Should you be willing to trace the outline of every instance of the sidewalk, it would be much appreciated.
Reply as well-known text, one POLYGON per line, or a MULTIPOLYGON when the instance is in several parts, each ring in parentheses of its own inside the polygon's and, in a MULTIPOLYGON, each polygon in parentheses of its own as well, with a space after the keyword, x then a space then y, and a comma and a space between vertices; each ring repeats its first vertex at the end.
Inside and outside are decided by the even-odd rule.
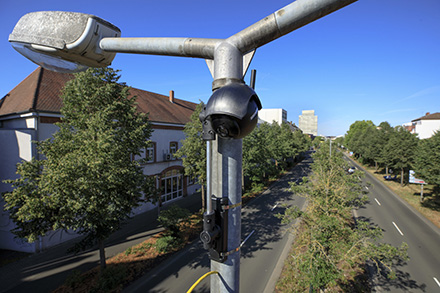
MULTIPOLYGON (((50 248, 40 253, 34 254, 28 257, 6 265, 0 268, 0 292, 49 292, 57 288, 64 283, 65 279, 75 270, 86 271, 99 265, 99 252, 96 247, 82 252, 75 255, 67 252, 67 249, 71 247, 74 242, 70 241, 60 245, 50 248)), ((106 241, 106 257, 108 258, 126 250, 126 249, 147 239, 158 232, 162 230, 157 221, 157 208, 131 218, 123 228, 115 233, 106 241)), ((195 193, 179 200, 165 205, 161 209, 165 209, 172 204, 176 204, 193 212, 200 210, 201 206, 201 198, 200 193, 195 193)))

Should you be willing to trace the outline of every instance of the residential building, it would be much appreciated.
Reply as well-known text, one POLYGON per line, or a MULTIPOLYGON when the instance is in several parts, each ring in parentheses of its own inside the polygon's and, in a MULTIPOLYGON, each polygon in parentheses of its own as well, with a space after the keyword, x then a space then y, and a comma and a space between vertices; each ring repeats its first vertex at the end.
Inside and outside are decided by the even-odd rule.
MULTIPOLYGON (((64 84, 74 75, 54 72, 38 68, 6 95, 0 102, 0 193, 11 190, 10 185, 2 182, 4 179, 16 179, 16 164, 24 160, 29 161, 33 157, 39 158, 35 142, 41 141, 51 137, 58 128, 54 123, 60 121, 61 116, 60 111, 62 104, 60 94, 64 84)), ((173 154, 180 148, 185 137, 183 130, 197 104, 175 98, 173 91, 167 96, 132 88, 129 94, 137 96, 137 110, 148 114, 153 130, 150 146, 143 152, 143 156, 148 155, 149 161, 143 165, 144 173, 156 177, 156 184, 163 192, 161 198, 163 202, 171 202, 196 191, 199 187, 183 175, 183 169, 181 161, 174 158, 173 154)), ((58 231, 53 231, 36 243, 29 244, 23 240, 18 239, 9 231, 15 226, 4 209, 2 201, 0 220, 0 248, 29 252, 33 252, 53 246, 66 240, 78 236, 73 233, 62 233, 58 231)), ((132 211, 135 215, 157 207, 151 203, 146 203, 132 211)))
POLYGON ((412 124, 410 129, 411 133, 416 133, 420 139, 424 139, 429 138, 435 134, 435 132, 440 131, 440 112, 437 112, 432 114, 428 112, 426 115, 411 121, 412 124))
POLYGON ((279 108, 277 109, 260 109, 258 113, 259 123, 266 122, 272 124, 274 121, 280 125, 284 122, 288 123, 287 122, 287 111, 283 109, 279 108))
POLYGON ((317 136, 318 134, 318 116, 316 116, 314 110, 303 110, 301 115, 299 115, 299 120, 298 127, 304 132, 302 133, 308 134, 313 136, 317 136))

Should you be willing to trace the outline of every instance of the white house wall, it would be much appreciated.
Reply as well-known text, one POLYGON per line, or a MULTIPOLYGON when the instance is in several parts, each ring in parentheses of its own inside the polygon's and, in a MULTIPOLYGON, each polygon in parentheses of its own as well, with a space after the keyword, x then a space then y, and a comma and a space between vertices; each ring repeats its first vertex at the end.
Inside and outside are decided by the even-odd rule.
POLYGON ((429 137, 433 136, 436 131, 440 131, 440 120, 431 120, 425 119, 427 120, 420 120, 416 122, 415 127, 415 133, 417 133, 419 138, 422 139, 431 138, 429 137))
MULTIPOLYGON (((16 171, 16 165, 24 160, 29 161, 32 157, 32 137, 34 133, 33 129, 25 130, 16 130, 0 129, 0 193, 6 192, 11 190, 10 184, 4 183, 3 180, 17 178, 16 171)), ((30 244, 20 239, 14 238, 14 235, 9 231, 15 227, 15 225, 9 217, 7 212, 5 212, 3 208, 4 202, 2 199, 1 204, 0 227, 0 248, 11 249, 28 252, 33 252, 35 249, 34 244, 30 244)))
MULTIPOLYGON (((1 182, 6 179, 13 179, 17 178, 16 171, 16 165, 23 160, 29 161, 34 156, 38 156, 35 145, 31 141, 41 141, 51 137, 58 130, 57 126, 51 123, 40 123, 39 118, 35 113, 31 114, 13 117, 13 119, 2 120, 3 124, 0 130, 0 192, 11 191, 11 186, 1 182)), ((0 228, 0 248, 28 252, 35 252, 58 244, 79 236, 73 233, 58 231, 52 231, 35 243, 28 243, 21 239, 16 238, 10 231, 15 225, 3 209, 3 202, 1 203, 0 228)), ((168 160, 164 160, 164 154, 169 153, 170 147, 170 142, 177 142, 179 149, 182 145, 182 141, 185 137, 181 127, 160 125, 158 126, 153 126, 154 130, 150 140, 156 143, 156 159, 154 163, 143 164, 144 174, 151 175, 159 175, 168 168, 175 166, 182 166, 182 162, 176 159, 168 160)), ((145 203, 132 211, 135 215, 158 207, 150 203, 145 203)), ((187 194, 193 194, 199 187, 198 185, 187 185, 187 194)))

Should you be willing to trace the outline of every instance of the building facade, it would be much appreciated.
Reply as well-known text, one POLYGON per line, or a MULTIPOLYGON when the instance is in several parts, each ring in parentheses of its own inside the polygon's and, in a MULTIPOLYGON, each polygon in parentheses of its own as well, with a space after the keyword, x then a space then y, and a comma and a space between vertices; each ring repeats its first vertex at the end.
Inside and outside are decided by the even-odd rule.
POLYGON ((440 112, 434 113, 432 114, 428 112, 426 115, 416 119, 412 120, 411 123, 410 131, 413 133, 417 134, 420 139, 424 139, 429 138, 435 134, 435 132, 440 131, 440 112))
POLYGON ((283 109, 279 108, 275 109, 263 109, 259 110, 258 115, 259 123, 266 122, 270 124, 274 122, 274 121, 280 125, 284 122, 287 123, 287 111, 283 109))
MULTIPOLYGON (((36 147, 36 142, 50 138, 58 128, 54 123, 59 122, 61 117, 60 111, 62 104, 60 97, 61 90, 66 82, 74 75, 58 73, 38 68, 5 96, 0 102, 0 192, 10 191, 11 187, 2 180, 17 178, 16 171, 17 163, 30 160, 34 157, 40 159, 36 147)), ((185 137, 183 130, 186 123, 190 121, 190 117, 197 104, 175 98, 173 91, 167 96, 132 88, 129 94, 137 96, 137 110, 148 114, 153 130, 149 147, 141 154, 150 158, 143 166, 144 174, 156 177, 156 186, 162 190, 161 203, 171 202, 195 192, 199 187, 191 180, 183 175, 183 169, 181 161, 174 158, 173 154, 180 148, 185 137)), ((69 233, 58 231, 53 231, 35 243, 28 243, 23 240, 15 238, 10 231, 15 225, 4 210, 2 201, 0 220, 0 248, 28 252, 36 252, 78 236, 74 233, 69 233)), ((133 210, 133 214, 138 214, 157 207, 151 203, 146 203, 133 210)))
POLYGON ((303 132, 303 133, 315 136, 319 135, 318 134, 318 116, 316 116, 314 110, 303 110, 301 115, 299 115, 299 121, 298 126, 303 132))

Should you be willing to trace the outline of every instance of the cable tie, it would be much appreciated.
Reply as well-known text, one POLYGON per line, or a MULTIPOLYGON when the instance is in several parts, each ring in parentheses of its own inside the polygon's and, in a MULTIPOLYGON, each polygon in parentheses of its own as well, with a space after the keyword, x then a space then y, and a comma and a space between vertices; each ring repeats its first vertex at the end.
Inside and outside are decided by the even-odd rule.
POLYGON ((242 204, 240 201, 239 203, 232 205, 227 205, 222 208, 225 210, 226 210, 234 208, 242 205, 242 204))

